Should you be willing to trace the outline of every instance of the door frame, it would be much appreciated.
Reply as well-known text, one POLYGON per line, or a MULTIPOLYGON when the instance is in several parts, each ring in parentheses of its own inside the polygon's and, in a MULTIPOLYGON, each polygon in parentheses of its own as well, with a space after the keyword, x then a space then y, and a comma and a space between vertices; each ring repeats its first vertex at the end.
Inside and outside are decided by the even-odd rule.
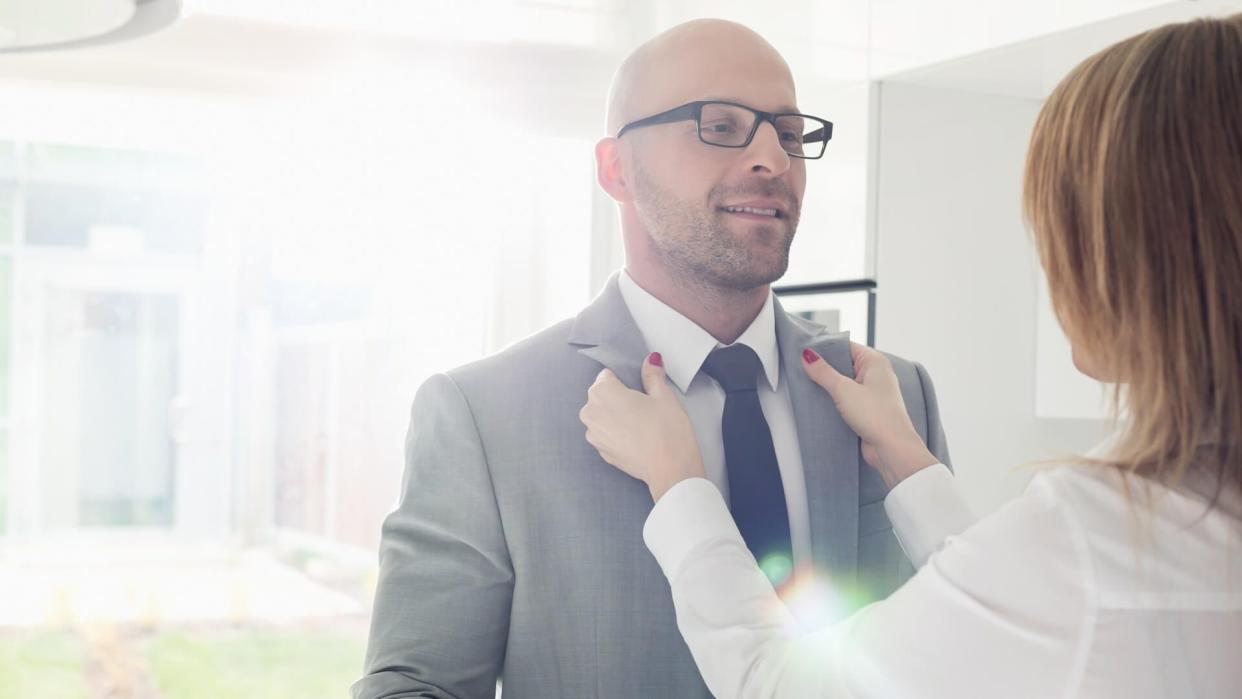
MULTIPOLYGON (((13 276, 14 308, 12 348, 13 405, 22 409, 11 411, 10 452, 10 500, 9 533, 19 536, 33 536, 108 532, 127 533, 154 533, 181 530, 187 525, 180 504, 184 485, 195 462, 192 442, 175 436, 182 431, 187 414, 171 414, 173 425, 173 510, 171 527, 107 526, 56 526, 46 514, 46 501, 57 485, 46 482, 42 459, 43 423, 48 410, 42 385, 46 364, 46 316, 48 291, 53 288, 89 292, 171 295, 177 299, 178 315, 175 404, 185 410, 187 387, 193 385, 186 349, 201 333, 193 302, 194 280, 200 271, 200 262, 176 256, 150 255, 109 256, 78 249, 48 249, 25 246, 13 276)), ((77 499, 76 486, 63 496, 77 499)))

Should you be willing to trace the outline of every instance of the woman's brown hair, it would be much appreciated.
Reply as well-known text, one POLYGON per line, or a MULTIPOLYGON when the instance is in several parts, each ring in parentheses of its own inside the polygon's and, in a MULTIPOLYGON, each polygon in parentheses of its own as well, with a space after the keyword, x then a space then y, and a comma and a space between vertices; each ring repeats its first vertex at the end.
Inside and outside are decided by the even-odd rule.
POLYGON ((1114 45, 1083 62, 1057 86, 1042 108, 1034 129, 1025 170, 1024 211, 1048 279, 1054 310, 1072 340, 1117 387, 1112 396, 1114 414, 1126 416, 1120 438, 1103 463, 1165 482, 1177 482, 1190 469, 1212 476, 1213 497, 1242 491, 1242 161, 1242 15, 1163 26, 1114 45))

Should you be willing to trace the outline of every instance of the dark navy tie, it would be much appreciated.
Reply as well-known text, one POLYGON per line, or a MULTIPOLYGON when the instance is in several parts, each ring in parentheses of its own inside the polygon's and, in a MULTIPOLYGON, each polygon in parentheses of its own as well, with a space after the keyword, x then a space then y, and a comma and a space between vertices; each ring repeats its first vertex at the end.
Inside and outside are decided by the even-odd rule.
POLYGON ((701 370, 718 382, 726 394, 722 422, 722 431, 729 488, 730 510, 745 542, 773 584, 780 585, 792 572, 792 547, 788 512, 779 468, 769 427, 762 412, 756 385, 763 366, 756 353, 744 344, 713 350, 704 362, 701 370))

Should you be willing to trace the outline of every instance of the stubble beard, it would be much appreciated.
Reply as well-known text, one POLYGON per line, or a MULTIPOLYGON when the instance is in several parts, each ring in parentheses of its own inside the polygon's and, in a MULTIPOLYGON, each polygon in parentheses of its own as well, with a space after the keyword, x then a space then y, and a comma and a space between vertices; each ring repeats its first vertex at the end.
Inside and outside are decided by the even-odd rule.
POLYGON ((783 182, 776 180, 758 182, 746 187, 715 186, 701 205, 681 200, 652 180, 640 164, 636 162, 634 185, 637 214, 649 234, 651 248, 660 262, 671 272, 678 282, 723 291, 749 291, 775 281, 784 275, 788 268, 789 253, 799 220, 800 202, 783 182), (716 208, 727 197, 736 200, 748 197, 778 199, 792 203, 787 218, 776 219, 769 223, 747 223, 744 232, 735 231, 726 219, 729 215, 716 208))

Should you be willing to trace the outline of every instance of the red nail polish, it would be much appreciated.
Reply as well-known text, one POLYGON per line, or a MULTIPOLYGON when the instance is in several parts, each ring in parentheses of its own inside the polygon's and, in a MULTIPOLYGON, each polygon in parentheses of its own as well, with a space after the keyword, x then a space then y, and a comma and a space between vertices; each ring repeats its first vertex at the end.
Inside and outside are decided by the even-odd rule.
POLYGON ((659 352, 654 352, 650 354, 649 358, 649 362, 655 366, 664 367, 662 356, 659 352))
POLYGON ((819 360, 818 355, 808 348, 804 350, 802 354, 804 362, 808 364, 812 364, 819 360))

